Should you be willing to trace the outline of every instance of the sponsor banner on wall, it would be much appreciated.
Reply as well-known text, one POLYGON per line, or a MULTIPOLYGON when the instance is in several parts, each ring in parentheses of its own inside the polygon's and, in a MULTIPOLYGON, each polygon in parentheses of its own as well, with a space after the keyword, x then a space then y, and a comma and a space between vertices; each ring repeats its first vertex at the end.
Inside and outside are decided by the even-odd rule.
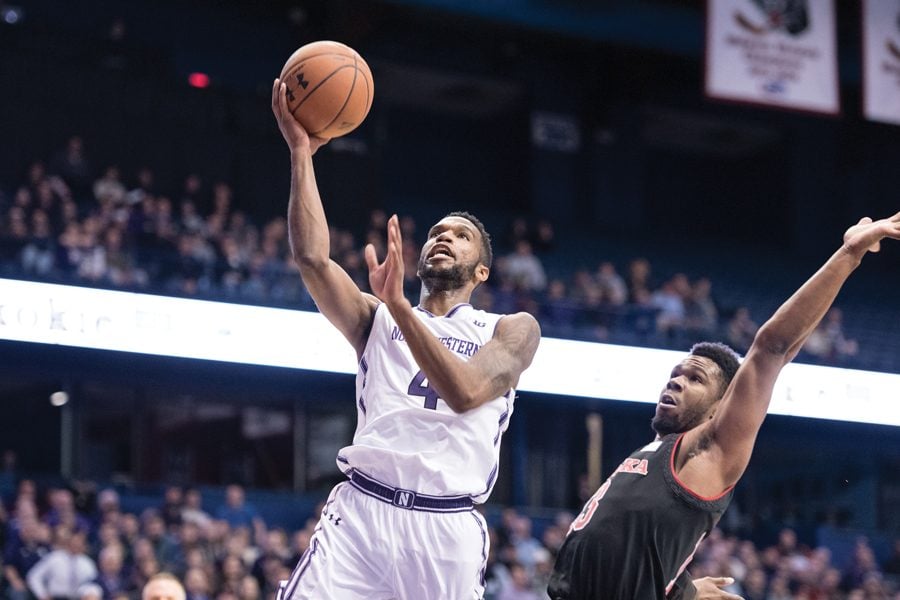
POLYGON ((862 0, 863 52, 863 112, 867 119, 900 125, 900 0, 862 0))
POLYGON ((707 0, 706 77, 705 86, 708 97, 730 101, 765 105, 833 115, 840 112, 839 86, 837 65, 835 12, 833 0, 707 0))
MULTIPOLYGON (((318 313, 0 279, 0 340, 65 346, 349 374, 356 373, 357 361, 352 348, 334 327, 318 313)), ((520 378, 519 391, 656 404, 673 366, 683 359, 685 352, 548 338, 543 338, 532 364, 520 378)), ((791 364, 784 369, 775 387, 769 413, 824 419, 900 426, 900 408, 897 403, 900 375, 811 365, 791 364)), ((272 421, 269 414, 244 413, 243 427, 248 435, 264 435, 284 425, 272 421)))

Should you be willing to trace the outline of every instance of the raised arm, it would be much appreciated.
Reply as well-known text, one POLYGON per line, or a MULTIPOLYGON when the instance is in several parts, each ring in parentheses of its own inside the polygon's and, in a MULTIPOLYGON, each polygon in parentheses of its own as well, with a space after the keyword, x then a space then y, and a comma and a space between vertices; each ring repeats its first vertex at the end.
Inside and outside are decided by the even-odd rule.
POLYGON ((492 339, 481 347, 469 361, 464 361, 446 348, 416 316, 402 289, 403 274, 400 229, 395 215, 388 222, 388 250, 384 263, 378 264, 372 246, 366 247, 366 258, 373 290, 385 302, 403 334, 416 362, 428 378, 429 383, 455 412, 461 413, 475 408, 506 393, 509 389, 517 385, 520 375, 531 363, 540 339, 540 331, 537 321, 528 313, 519 313, 502 318, 497 325, 492 339))
POLYGON ((866 251, 878 251, 882 238, 900 239, 900 212, 891 217, 874 222, 866 217, 844 234, 844 243, 813 276, 792 295, 759 330, 752 345, 709 423, 688 433, 685 443, 697 444, 698 449, 709 448, 707 456, 714 466, 711 472, 705 469, 707 476, 717 476, 722 491, 737 482, 749 462, 756 436, 767 412, 776 380, 783 366, 791 361, 832 304, 843 284, 860 263, 866 251))
POLYGON ((300 270, 301 277, 320 311, 344 336, 360 356, 364 348, 377 302, 376 297, 362 293, 346 272, 329 257, 330 245, 328 226, 316 183, 312 157, 316 150, 328 141, 310 136, 288 110, 285 85, 276 78, 272 92, 272 109, 280 130, 291 151, 291 187, 288 211, 289 238, 293 257, 300 270))

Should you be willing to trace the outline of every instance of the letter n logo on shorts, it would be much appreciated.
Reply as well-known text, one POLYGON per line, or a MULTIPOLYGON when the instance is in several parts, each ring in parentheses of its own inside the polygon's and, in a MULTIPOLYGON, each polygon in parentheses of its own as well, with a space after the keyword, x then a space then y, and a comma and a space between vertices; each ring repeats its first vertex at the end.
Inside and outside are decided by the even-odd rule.
POLYGON ((393 503, 396 506, 409 509, 412 509, 414 504, 416 494, 413 491, 397 489, 394 494, 393 503))

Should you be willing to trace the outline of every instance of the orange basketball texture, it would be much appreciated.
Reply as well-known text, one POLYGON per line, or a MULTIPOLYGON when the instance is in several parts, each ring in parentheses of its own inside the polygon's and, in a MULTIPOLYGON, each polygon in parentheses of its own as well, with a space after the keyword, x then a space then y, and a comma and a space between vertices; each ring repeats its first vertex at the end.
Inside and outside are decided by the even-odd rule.
POLYGON ((351 132, 362 123, 372 106, 374 87, 372 75, 366 62, 355 50, 341 43, 332 41, 317 41, 302 46, 289 57, 282 70, 280 78, 285 84, 289 110, 310 134, 324 138, 335 138, 351 132))

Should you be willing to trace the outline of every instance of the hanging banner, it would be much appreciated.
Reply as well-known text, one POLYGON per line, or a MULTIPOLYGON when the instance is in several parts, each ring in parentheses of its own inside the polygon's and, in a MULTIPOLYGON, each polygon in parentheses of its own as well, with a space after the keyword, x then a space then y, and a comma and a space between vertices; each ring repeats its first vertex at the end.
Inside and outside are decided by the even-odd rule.
POLYGON ((706 93, 711 98, 834 115, 840 113, 840 106, 836 48, 836 26, 833 0, 707 0, 706 93))
POLYGON ((900 125, 900 0, 863 0, 862 6, 863 42, 863 112, 867 119, 900 125))

